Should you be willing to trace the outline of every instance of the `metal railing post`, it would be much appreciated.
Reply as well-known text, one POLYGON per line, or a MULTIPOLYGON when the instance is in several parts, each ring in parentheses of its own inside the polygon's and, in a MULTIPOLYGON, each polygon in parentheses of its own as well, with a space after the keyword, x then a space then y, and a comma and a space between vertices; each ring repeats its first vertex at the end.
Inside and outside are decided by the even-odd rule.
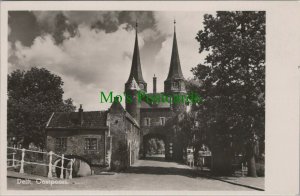
POLYGON ((25 154, 25 150, 26 149, 22 148, 22 154, 21 165, 19 173, 24 173, 24 160, 25 154))
POLYGON ((52 156, 53 152, 51 150, 49 153, 49 167, 48 174, 48 178, 52 178, 52 156))
POLYGON ((72 167, 74 160, 75 159, 71 159, 70 162, 71 163, 70 168, 70 172, 69 179, 72 179, 72 173, 73 167, 72 167))
POLYGON ((62 154, 61 167, 61 171, 60 178, 63 179, 63 171, 64 167, 63 169, 64 159, 64 154, 62 154))

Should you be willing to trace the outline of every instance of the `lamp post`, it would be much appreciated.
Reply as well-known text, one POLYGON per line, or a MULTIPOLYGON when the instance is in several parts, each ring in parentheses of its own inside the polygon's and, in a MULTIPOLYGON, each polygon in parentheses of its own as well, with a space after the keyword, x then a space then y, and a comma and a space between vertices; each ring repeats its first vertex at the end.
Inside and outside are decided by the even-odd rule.
POLYGON ((13 144, 13 148, 16 148, 16 137, 13 137, 12 140, 13 144))

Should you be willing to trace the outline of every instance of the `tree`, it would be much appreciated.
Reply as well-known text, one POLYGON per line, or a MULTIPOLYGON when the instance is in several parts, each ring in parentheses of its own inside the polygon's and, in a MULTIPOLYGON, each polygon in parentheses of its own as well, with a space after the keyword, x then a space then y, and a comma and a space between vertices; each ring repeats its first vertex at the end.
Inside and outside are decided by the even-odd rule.
POLYGON ((198 107, 200 113, 199 120, 202 120, 202 128, 208 131, 211 143, 213 149, 226 149, 229 157, 244 150, 248 163, 248 175, 252 176, 256 176, 255 161, 255 157, 258 153, 257 147, 258 141, 264 142, 265 101, 265 12, 261 11, 257 12, 250 11, 244 12, 239 11, 235 12, 217 12, 215 16, 208 14, 204 15, 204 29, 198 32, 196 39, 200 44, 199 53, 208 52, 205 62, 192 69, 193 74, 197 80, 201 81, 202 85, 198 90, 204 100, 202 104, 198 107))
POLYGON ((75 110, 72 99, 63 100, 63 90, 62 88, 63 82, 60 77, 51 73, 47 70, 43 68, 32 68, 28 71, 14 70, 8 77, 8 113, 7 117, 8 127, 8 135, 13 135, 22 138, 22 146, 27 147, 32 141, 36 146, 45 147, 45 126, 50 117, 53 112, 66 112, 75 110))
POLYGON ((154 138, 150 138, 152 139, 148 140, 148 144, 149 148, 148 149, 148 153, 152 154, 156 154, 158 150, 157 142, 155 141, 158 141, 154 138))
POLYGON ((179 125, 180 131, 178 132, 178 136, 183 144, 183 147, 186 148, 192 145, 192 142, 194 134, 194 128, 193 130, 195 123, 195 118, 193 113, 191 112, 187 113, 183 113, 184 115, 184 116, 182 120, 178 122, 178 127, 179 125))

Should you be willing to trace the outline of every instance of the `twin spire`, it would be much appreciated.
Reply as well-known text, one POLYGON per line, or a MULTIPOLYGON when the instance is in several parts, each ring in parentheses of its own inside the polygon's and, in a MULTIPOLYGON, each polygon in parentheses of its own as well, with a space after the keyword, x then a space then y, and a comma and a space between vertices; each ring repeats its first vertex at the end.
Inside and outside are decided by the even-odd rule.
POLYGON ((184 79, 182 72, 181 67, 178 50, 176 34, 176 22, 174 19, 174 27, 173 44, 171 58, 170 66, 168 75, 167 80, 174 79, 184 79))
MULTIPOLYGON (((129 78, 128 79, 127 83, 129 83, 132 81, 133 77, 138 84, 142 83, 146 85, 146 83, 143 78, 141 66, 139 50, 138 41, 138 24, 136 21, 136 33, 134 49, 132 60, 132 64, 129 78)), ((176 79, 184 79, 181 68, 178 50, 176 34, 176 22, 174 19, 174 29, 173 44, 171 57, 171 61, 168 75, 167 80, 176 79)))
POLYGON ((132 60, 132 64, 129 78, 128 79, 127 83, 132 81, 133 77, 135 79, 137 83, 141 83, 139 82, 145 83, 144 79, 143 78, 141 66, 139 50, 138 41, 138 24, 136 21, 136 33, 134 49, 132 60))

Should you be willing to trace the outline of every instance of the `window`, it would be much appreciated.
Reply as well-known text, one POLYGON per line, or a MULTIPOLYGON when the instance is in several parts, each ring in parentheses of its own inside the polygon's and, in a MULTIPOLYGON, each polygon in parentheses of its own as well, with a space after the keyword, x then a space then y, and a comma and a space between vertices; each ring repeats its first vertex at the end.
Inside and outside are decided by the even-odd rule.
POLYGON ((97 138, 85 138, 85 150, 97 150, 97 138))
POLYGON ((144 123, 145 126, 150 126, 151 122, 150 123, 150 118, 145 118, 144 123))
POLYGON ((165 117, 160 117, 160 125, 164 126, 165 124, 165 117))
POLYGON ((174 88, 178 88, 179 86, 178 82, 173 82, 173 86, 174 88))
POLYGON ((139 87, 142 91, 144 89, 144 85, 143 84, 139 84, 139 87))
POLYGON ((59 149, 65 150, 67 147, 67 138, 66 138, 60 137, 62 138, 56 138, 56 148, 59 149))

